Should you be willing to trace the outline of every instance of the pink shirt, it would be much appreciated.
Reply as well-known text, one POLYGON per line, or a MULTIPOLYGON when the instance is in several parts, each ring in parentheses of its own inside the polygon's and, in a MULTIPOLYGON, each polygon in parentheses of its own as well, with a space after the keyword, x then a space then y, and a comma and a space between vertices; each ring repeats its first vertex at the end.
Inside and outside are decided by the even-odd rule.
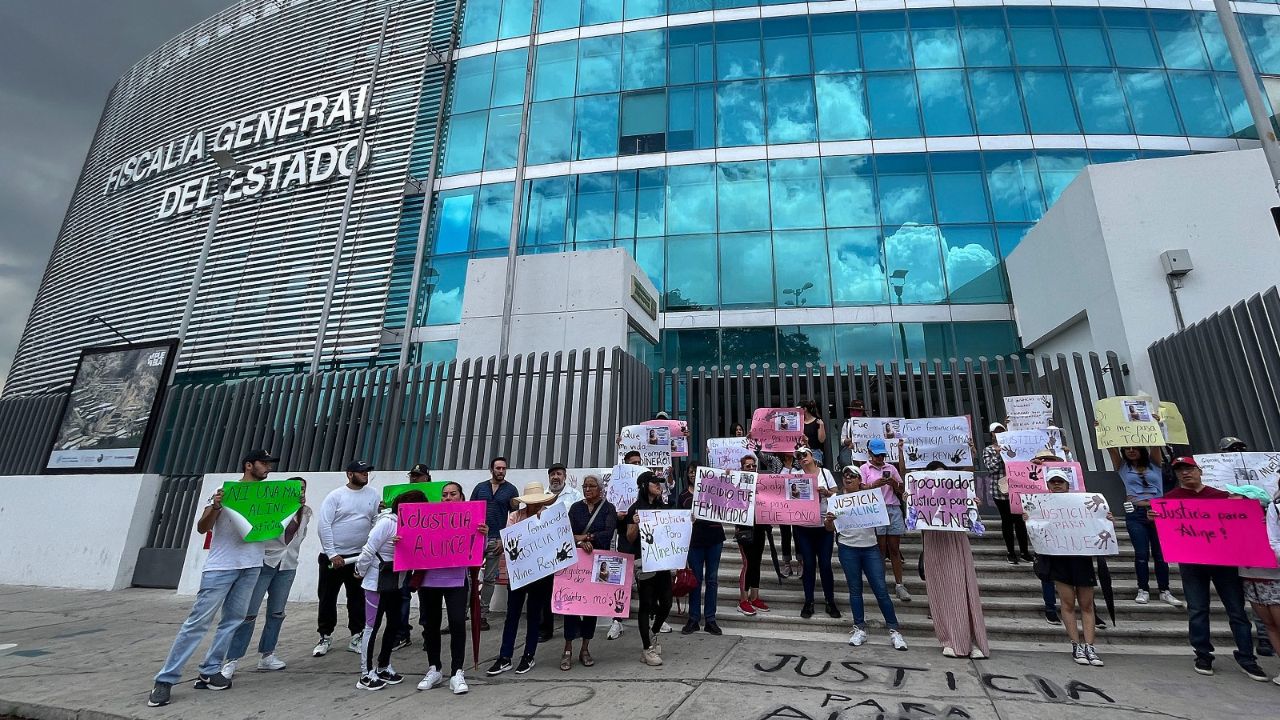
MULTIPOLYGON (((861 466, 860 472, 864 485, 870 485, 876 483, 884 476, 889 476, 895 479, 899 485, 902 481, 899 472, 895 466, 887 462, 880 469, 868 462, 861 466)), ((880 488, 886 505, 899 505, 900 501, 890 485, 885 485, 880 488)))

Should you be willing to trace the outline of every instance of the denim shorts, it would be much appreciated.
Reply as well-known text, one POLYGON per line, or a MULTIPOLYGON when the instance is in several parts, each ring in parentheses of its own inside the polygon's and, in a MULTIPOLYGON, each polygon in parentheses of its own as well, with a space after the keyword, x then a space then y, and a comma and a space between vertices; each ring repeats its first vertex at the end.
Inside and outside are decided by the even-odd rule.
POLYGON ((899 504, 885 506, 889 517, 889 525, 877 527, 875 531, 877 536, 900 536, 905 534, 906 530, 902 506, 899 504))

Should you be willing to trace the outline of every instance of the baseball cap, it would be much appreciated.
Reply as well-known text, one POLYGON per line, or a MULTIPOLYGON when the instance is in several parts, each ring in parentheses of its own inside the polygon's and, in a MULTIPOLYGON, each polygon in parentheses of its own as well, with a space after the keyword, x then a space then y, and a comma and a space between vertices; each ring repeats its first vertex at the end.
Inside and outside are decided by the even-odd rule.
POLYGON ((868 451, 873 454, 878 455, 883 455, 887 454, 887 447, 885 441, 880 438, 873 438, 868 443, 868 451))
POLYGON ((558 462, 551 465, 548 469, 548 475, 558 470, 567 472, 567 467, 563 464, 558 462))
POLYGON ((360 473, 372 471, 375 467, 370 463, 363 461, 356 460, 348 464, 345 469, 346 472, 360 473))
POLYGON ((1180 465, 1184 465, 1198 468, 1200 467, 1194 458, 1190 456, 1181 456, 1174 459, 1171 464, 1171 467, 1176 468, 1180 465))
POLYGON ((670 419, 668 413, 664 411, 660 411, 655 415, 655 419, 666 420, 670 419))
POLYGON ((1058 480, 1070 484, 1071 480, 1071 476, 1069 472, 1063 468, 1051 468, 1046 472, 1045 477, 1046 483, 1058 480))
POLYGON ((1006 430, 1005 425, 999 422, 994 422, 989 425, 988 431, 993 433, 998 430, 1002 431, 1006 430))
POLYGON ((268 450, 262 449, 257 449, 249 452, 242 458, 242 463, 261 462, 275 463, 279 462, 279 458, 271 454, 268 450))
POLYGON ((858 467, 854 465, 848 465, 844 467, 842 472, 846 473, 850 473, 856 476, 861 477, 860 471, 858 467))
POLYGON ((1247 445, 1242 439, 1232 436, 1227 436, 1220 439, 1218 445, 1219 452, 1225 452, 1235 445, 1247 445))
POLYGON ((416 475, 429 476, 430 472, 428 465, 425 463, 415 463, 410 470, 408 474, 412 476, 416 475))

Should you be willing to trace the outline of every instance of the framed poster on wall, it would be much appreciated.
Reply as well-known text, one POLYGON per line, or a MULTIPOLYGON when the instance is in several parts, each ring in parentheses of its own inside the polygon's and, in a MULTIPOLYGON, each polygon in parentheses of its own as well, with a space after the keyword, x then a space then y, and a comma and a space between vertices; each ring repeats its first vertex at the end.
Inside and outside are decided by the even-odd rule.
POLYGON ((132 472, 140 469, 153 434, 155 417, 159 411, 177 345, 175 340, 139 344, 88 348, 82 352, 46 466, 48 472, 132 472))

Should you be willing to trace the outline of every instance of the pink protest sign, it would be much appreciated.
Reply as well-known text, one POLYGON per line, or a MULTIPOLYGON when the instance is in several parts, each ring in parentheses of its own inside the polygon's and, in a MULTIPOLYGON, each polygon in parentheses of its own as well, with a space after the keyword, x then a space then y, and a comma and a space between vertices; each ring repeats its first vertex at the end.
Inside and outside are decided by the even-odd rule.
POLYGON ((626 618, 630 611, 633 557, 624 554, 600 551, 588 554, 579 548, 575 564, 555 573, 553 584, 552 609, 555 614, 566 615, 626 618))
POLYGON ((909 473, 906 479, 907 530, 938 530, 963 532, 973 528, 977 513, 973 473, 968 471, 920 471, 909 473))
POLYGON ((1048 489, 1044 478, 1047 470, 1051 468, 1063 468, 1068 472, 1071 478, 1069 486, 1071 492, 1084 492, 1083 471, 1078 462, 1049 462, 1037 465, 1030 462, 1009 461, 1005 464, 1008 487, 1008 493, 1011 510, 1015 515, 1021 515, 1023 511, 1021 495, 1047 493, 1048 489))
POLYGON ((816 527, 822 525, 819 498, 816 488, 816 477, 812 475, 770 474, 759 474, 757 478, 755 522, 759 524, 774 524, 816 527))
POLYGON ((697 467, 693 496, 693 518, 713 522, 750 526, 755 524, 755 499, 758 474, 742 471, 719 470, 715 468, 697 467))
POLYGON ((394 567, 396 571, 480 566, 484 561, 483 555, 486 539, 478 530, 485 521, 486 502, 481 501, 469 502, 439 502, 402 504, 399 509, 398 541, 395 547, 394 567))
POLYGON ((767 452, 794 452, 796 446, 804 442, 803 421, 803 412, 796 408, 759 408, 753 413, 749 437, 761 445, 761 449, 767 452))
POLYGON ((689 436, 688 423, 676 420, 656 420, 644 421, 641 425, 668 428, 670 433, 672 457, 685 457, 689 456, 688 447, 688 440, 689 436))
POLYGON ((1243 499, 1154 499, 1152 503, 1152 514, 1164 556, 1168 562, 1266 568, 1277 568, 1277 559, 1269 544, 1263 509, 1258 501, 1243 499))

